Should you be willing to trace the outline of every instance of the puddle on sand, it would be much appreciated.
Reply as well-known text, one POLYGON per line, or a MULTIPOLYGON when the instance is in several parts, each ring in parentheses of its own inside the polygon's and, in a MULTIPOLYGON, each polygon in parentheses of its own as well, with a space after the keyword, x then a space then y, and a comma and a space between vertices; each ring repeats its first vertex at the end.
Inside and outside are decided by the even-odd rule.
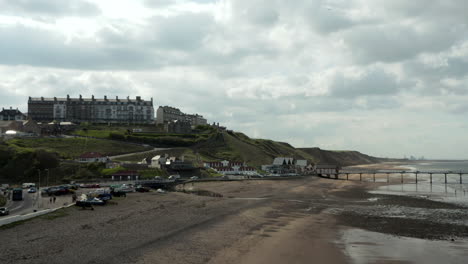
POLYGON ((422 182, 417 184, 400 184, 381 186, 375 190, 369 191, 369 193, 376 194, 385 194, 394 195, 413 196, 428 199, 436 201, 440 201, 462 205, 468 206, 468 186, 465 184, 462 185, 458 184, 442 184, 438 183, 430 184, 426 182, 422 182))
POLYGON ((342 232, 341 239, 337 242, 343 249, 346 255, 348 255, 352 262, 357 264, 366 263, 392 263, 394 262, 436 264, 445 263, 467 263, 468 253, 468 240, 453 241, 436 241, 413 238, 399 237, 358 229, 347 229, 342 232))

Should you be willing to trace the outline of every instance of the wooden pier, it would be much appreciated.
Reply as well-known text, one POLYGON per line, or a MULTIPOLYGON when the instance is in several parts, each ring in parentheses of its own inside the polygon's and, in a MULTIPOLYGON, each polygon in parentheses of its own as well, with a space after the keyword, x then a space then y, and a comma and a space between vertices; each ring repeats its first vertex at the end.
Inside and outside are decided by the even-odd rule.
POLYGON ((387 184, 390 180, 390 175, 399 175, 401 184, 405 182, 405 178, 409 178, 410 175, 414 175, 414 182, 417 184, 421 179, 421 177, 428 176, 430 184, 433 184, 433 175, 444 175, 444 183, 448 185, 448 177, 456 175, 458 180, 459 184, 463 184, 463 176, 468 176, 468 171, 412 171, 390 170, 345 170, 347 169, 329 173, 318 173, 315 175, 322 177, 337 179, 344 179, 349 180, 350 176, 359 175, 359 181, 363 181, 363 177, 372 177, 374 183, 376 181, 376 177, 386 177, 387 184))

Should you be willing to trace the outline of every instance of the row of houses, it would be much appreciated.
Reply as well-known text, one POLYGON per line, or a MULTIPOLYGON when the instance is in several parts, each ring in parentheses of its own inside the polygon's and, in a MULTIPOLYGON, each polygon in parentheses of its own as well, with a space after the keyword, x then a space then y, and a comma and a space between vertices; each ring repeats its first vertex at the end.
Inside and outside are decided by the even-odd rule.
POLYGON ((249 166, 244 162, 233 162, 225 160, 217 162, 209 162, 207 161, 203 162, 203 166, 207 169, 210 168, 221 174, 226 175, 256 175, 257 173, 257 169, 253 167, 249 166))
POLYGON ((72 122, 77 123, 86 122, 93 123, 144 124, 148 125, 155 124, 170 124, 164 128, 166 131, 179 130, 187 133, 186 124, 190 127, 194 127, 198 125, 206 125, 207 121, 202 115, 196 114, 189 114, 183 113, 180 109, 169 106, 160 106, 157 111, 157 117, 155 121, 155 113, 153 103, 153 97, 149 100, 144 100, 140 96, 121 98, 117 96, 114 98, 103 97, 105 98, 95 98, 93 94, 90 98, 84 98, 80 94, 78 98, 73 98, 68 95, 64 98, 56 97, 29 97, 28 102, 28 115, 22 113, 17 109, 12 108, 8 109, 3 108, 0 114, 0 121, 26 120, 28 117, 37 122, 72 122))

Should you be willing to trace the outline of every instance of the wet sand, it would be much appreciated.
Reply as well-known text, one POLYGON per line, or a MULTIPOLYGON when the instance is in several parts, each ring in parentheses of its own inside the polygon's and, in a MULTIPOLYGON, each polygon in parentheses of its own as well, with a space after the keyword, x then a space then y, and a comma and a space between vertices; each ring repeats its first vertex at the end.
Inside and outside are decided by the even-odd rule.
POLYGON ((366 191, 383 184, 377 183, 335 180, 310 177, 301 179, 276 181, 270 180, 195 183, 184 186, 187 193, 177 192, 162 194, 156 192, 131 194, 125 198, 116 199, 106 207, 96 207, 94 211, 69 208, 59 217, 43 217, 6 229, 1 229, 0 263, 62 263, 66 261, 72 263, 295 263, 382 263, 389 259, 384 254, 359 262, 362 250, 369 248, 375 241, 360 244, 358 240, 365 235, 348 232, 360 230, 397 238, 401 236, 449 243, 455 240, 460 250, 451 253, 457 255, 464 250, 463 240, 468 236, 468 231, 463 219, 468 219, 465 207, 409 197, 370 194, 366 191))

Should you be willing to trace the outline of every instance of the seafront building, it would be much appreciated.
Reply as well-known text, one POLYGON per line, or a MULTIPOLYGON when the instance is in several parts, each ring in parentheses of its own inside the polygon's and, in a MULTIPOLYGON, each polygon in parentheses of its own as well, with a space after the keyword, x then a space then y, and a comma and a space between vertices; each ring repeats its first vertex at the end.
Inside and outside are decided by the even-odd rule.
POLYGON ((26 120, 26 116, 17 109, 13 109, 11 106, 10 109, 8 109, 2 108, 2 111, 0 111, 0 121, 15 121, 26 120))
POLYGON ((187 114, 183 113, 180 109, 174 107, 168 106, 161 106, 157 109, 157 113, 156 124, 162 124, 174 122, 174 121, 185 122, 189 123, 192 126, 202 125, 206 125, 207 124, 207 120, 200 115, 196 114, 187 114))
POLYGON ((67 121, 77 123, 85 122, 96 123, 118 123, 141 124, 150 124, 154 123, 154 115, 153 100, 142 100, 139 95, 134 99, 127 98, 125 99, 120 99, 116 96, 113 100, 104 95, 104 99, 95 98, 94 95, 90 98, 83 98, 80 94, 79 98, 71 98, 68 94, 66 98, 59 98, 29 97, 28 104, 28 113, 29 117, 38 122, 46 122, 57 121, 55 122, 67 121))

